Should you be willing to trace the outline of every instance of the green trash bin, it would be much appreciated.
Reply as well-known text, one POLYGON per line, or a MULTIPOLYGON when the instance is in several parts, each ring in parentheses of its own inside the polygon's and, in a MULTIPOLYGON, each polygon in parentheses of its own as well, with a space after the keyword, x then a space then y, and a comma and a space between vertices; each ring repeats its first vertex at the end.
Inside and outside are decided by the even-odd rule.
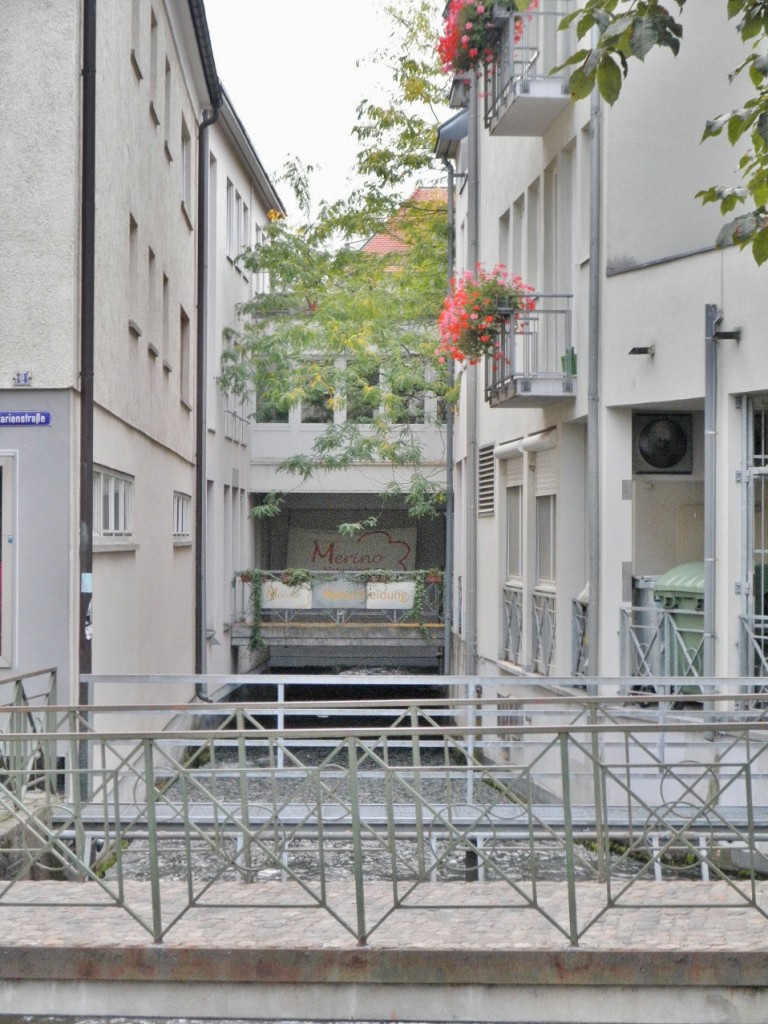
MULTIPOLYGON (((704 597, 704 562, 693 562, 676 566, 657 578, 654 590, 654 600, 660 608, 670 612, 671 625, 666 634, 666 668, 670 675, 688 677, 701 677, 703 667, 704 597)), ((682 686, 678 692, 689 693, 700 693, 699 687, 682 686)))

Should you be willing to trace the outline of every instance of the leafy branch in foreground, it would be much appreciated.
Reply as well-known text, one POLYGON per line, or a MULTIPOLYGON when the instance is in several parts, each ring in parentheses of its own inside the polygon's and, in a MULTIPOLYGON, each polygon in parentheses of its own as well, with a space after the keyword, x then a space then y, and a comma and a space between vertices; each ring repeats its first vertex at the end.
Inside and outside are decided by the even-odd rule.
MULTIPOLYGON (((723 227, 716 240, 717 247, 734 244, 743 249, 750 245, 755 261, 760 265, 768 260, 768 54, 764 51, 768 38, 768 2, 764 0, 723 0, 729 20, 737 19, 735 28, 742 40, 752 51, 729 76, 730 81, 746 72, 755 93, 741 108, 718 116, 707 122, 702 140, 725 133, 733 146, 746 137, 751 147, 739 160, 738 169, 744 184, 737 188, 713 186, 696 194, 705 203, 719 203, 724 216, 741 205, 751 205, 753 209, 739 215, 723 227)), ((676 57, 682 45, 683 26, 665 5, 655 0, 631 0, 627 4, 614 0, 587 0, 563 18, 560 24, 561 31, 574 25, 579 41, 595 30, 598 39, 594 46, 580 48, 554 72, 573 66, 569 81, 570 92, 575 99, 585 98, 596 88, 604 100, 612 105, 618 98, 632 58, 643 61, 654 48, 668 48, 676 57)), ((680 14, 687 0, 674 0, 680 14)), ((696 14, 705 18, 708 12, 705 4, 696 14)))

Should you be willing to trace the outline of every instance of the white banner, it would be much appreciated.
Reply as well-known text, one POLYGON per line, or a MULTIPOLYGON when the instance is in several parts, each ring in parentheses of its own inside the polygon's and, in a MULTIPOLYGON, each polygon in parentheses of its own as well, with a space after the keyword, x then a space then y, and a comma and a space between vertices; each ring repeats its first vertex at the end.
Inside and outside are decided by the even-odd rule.
POLYGON ((403 582, 393 583, 377 582, 367 584, 367 608, 372 609, 411 609, 413 605, 415 589, 415 582, 403 582))
POLYGON ((309 584, 292 587, 286 585, 278 580, 269 580, 262 583, 262 609, 308 609, 312 607, 312 591, 309 584))
POLYGON ((297 528, 289 530, 288 563, 290 568, 302 568, 319 571, 406 571, 415 569, 416 537, 416 528, 381 529, 365 531, 349 536, 329 531, 315 531, 297 528))

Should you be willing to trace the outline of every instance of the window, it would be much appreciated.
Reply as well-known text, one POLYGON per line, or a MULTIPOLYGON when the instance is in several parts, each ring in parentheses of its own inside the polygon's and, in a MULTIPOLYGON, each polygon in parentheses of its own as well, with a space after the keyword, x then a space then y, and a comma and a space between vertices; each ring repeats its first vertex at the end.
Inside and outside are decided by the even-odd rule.
POLYGON ((170 147, 171 107, 171 69, 169 61, 166 59, 165 63, 164 78, 164 108, 163 112, 164 140, 165 153, 168 160, 172 160, 172 153, 170 147))
POLYGON ((129 303, 128 318, 129 334, 137 339, 142 333, 139 323, 139 238, 137 221, 129 214, 129 257, 128 280, 128 299, 129 303))
POLYGON ((231 180, 227 179, 226 186, 226 254, 230 259, 234 259, 236 252, 236 244, 235 239, 236 235, 235 212, 235 189, 231 180))
POLYGON ((379 385, 379 373, 377 369, 352 374, 349 379, 346 403, 346 418, 347 422, 368 423, 372 422, 381 401, 381 395, 379 385))
POLYGON ((150 93, 149 105, 150 115, 155 126, 159 125, 159 119, 156 106, 158 71, 158 23, 154 10, 150 11, 150 40, 149 95, 150 93))
POLYGON ((130 536, 132 531, 133 478, 123 474, 119 474, 107 469, 94 468, 93 485, 94 536, 111 537, 130 536))
POLYGON ((180 178, 180 195, 183 211, 191 225, 192 170, 191 137, 185 120, 182 115, 181 124, 180 178))
POLYGON ((256 410, 255 421, 259 423, 288 423, 289 419, 289 412, 288 408, 278 408, 272 400, 259 388, 257 388, 256 399, 256 410))
POLYGON ((186 539, 190 537, 190 522, 191 496, 185 494, 180 492, 174 492, 173 496, 172 513, 172 530, 174 539, 186 539))
POLYGON ((554 494, 536 496, 536 573, 537 583, 553 583, 556 579, 556 498, 554 494))
POLYGON ((187 407, 191 408, 191 360, 190 320, 182 307, 180 313, 179 338, 179 363, 180 385, 180 399, 187 407))
POLYGON ((522 520, 523 498, 523 489, 521 485, 506 488, 507 528, 507 578, 521 578, 523 567, 523 525, 522 520))
POLYGON ((170 353, 170 294, 169 279, 164 272, 162 278, 162 341, 163 363, 164 368, 167 372, 171 370, 170 353))

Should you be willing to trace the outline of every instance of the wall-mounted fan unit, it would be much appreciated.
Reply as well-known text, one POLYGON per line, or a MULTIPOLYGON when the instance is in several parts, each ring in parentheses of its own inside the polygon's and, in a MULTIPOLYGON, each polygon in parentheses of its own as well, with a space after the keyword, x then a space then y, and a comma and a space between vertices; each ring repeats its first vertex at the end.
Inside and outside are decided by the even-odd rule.
POLYGON ((633 417, 633 473, 638 474, 691 474, 693 466, 692 421, 692 414, 665 413, 635 413, 633 417))

